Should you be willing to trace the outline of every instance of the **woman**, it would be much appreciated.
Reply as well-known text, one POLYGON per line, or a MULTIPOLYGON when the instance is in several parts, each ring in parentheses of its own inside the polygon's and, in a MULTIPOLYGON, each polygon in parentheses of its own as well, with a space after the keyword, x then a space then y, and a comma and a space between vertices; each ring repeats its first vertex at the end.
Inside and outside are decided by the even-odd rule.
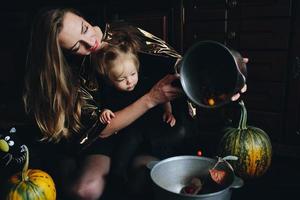
MULTIPOLYGON (((99 117, 101 110, 100 101, 95 94, 101 89, 95 67, 86 62, 79 66, 74 63, 74 55, 87 57, 86 61, 93 61, 86 56, 92 56, 107 44, 118 44, 125 40, 129 40, 137 50, 155 55, 165 55, 176 61, 182 57, 160 39, 140 29, 128 26, 116 25, 118 26, 107 25, 104 32, 97 26, 92 26, 75 11, 70 9, 54 9, 43 13, 39 16, 32 30, 31 41, 28 56, 28 71, 26 77, 24 99, 27 112, 32 114, 43 135, 45 140, 60 143, 65 140, 70 145, 79 144, 83 156, 81 168, 76 178, 69 185, 63 184, 67 189, 67 193, 74 199, 98 199, 102 195, 105 184, 105 179, 110 169, 113 134, 129 125, 150 109, 157 105, 174 99, 179 96, 182 92, 179 88, 173 87, 171 83, 178 78, 178 75, 167 75, 155 84, 150 91, 127 107, 119 111, 115 112, 115 116, 110 123, 105 125, 100 122, 99 117)), ((138 159, 140 164, 145 164, 150 157, 138 159)))

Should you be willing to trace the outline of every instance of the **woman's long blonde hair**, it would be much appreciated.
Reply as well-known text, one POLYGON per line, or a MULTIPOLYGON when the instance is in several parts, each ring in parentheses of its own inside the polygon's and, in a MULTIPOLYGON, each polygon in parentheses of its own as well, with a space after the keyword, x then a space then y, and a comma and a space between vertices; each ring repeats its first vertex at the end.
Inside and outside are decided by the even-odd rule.
MULTIPOLYGON (((66 13, 71 12, 77 15, 82 16, 77 11, 69 8, 59 8, 43 12, 37 19, 31 33, 31 39, 28 51, 27 62, 27 72, 25 78, 25 88, 23 98, 26 112, 33 114, 36 121, 44 136, 43 139, 57 142, 63 138, 67 138, 73 133, 79 132, 83 126, 80 121, 82 111, 86 103, 80 89, 80 71, 79 67, 69 65, 66 58, 67 52, 63 52, 58 41, 58 35, 62 29, 64 17, 66 13)), ((119 24, 114 24, 111 28, 111 34, 114 36, 107 42, 113 45, 129 44, 131 49, 139 50, 144 41, 140 41, 139 32, 137 29, 131 26, 119 24)), ((86 75, 93 78, 88 78, 88 85, 98 85, 93 77, 95 76, 95 66, 91 69, 87 69, 86 75)))
POLYGON ((57 142, 64 137, 69 137, 72 131, 78 132, 80 128, 81 103, 78 91, 79 83, 77 83, 78 79, 78 75, 74 73, 72 69, 68 64, 61 48, 59 44, 58 37, 63 25, 63 18, 67 12, 71 12, 78 13, 70 9, 54 9, 43 13, 37 20, 31 32, 31 39, 28 52, 27 61, 27 71, 25 79, 25 89, 23 97, 25 105, 25 109, 27 113, 32 113, 39 127, 44 135, 44 139, 46 139, 57 142))

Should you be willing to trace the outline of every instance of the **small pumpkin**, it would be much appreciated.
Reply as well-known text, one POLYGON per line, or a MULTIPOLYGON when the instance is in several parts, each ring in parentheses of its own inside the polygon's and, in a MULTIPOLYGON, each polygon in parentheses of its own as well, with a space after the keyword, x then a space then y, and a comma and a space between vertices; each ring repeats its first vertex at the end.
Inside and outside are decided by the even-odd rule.
POLYGON ((271 164, 272 154, 272 147, 270 139, 268 135, 262 129, 252 126, 247 126, 247 111, 243 101, 238 102, 242 107, 240 119, 239 124, 237 128, 231 127, 226 128, 223 136, 219 144, 218 149, 218 154, 222 157, 228 155, 238 156, 238 160, 231 162, 233 168, 236 174, 241 177, 245 179, 250 179, 259 177, 263 175, 267 170, 271 164))
POLYGON ((29 151, 26 145, 23 146, 26 152, 26 160, 22 172, 17 173, 11 177, 8 181, 8 189, 7 193, 6 200, 56 200, 56 190, 54 182, 50 175, 43 171, 38 169, 28 169, 29 161, 29 151))

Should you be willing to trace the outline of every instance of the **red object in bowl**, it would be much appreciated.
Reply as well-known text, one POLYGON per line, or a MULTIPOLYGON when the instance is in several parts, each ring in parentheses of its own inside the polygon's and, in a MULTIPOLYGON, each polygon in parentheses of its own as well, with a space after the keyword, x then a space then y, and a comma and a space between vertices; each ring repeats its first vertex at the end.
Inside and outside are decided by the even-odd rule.
POLYGON ((216 183, 221 185, 222 184, 225 182, 226 174, 226 172, 224 170, 210 169, 209 172, 211 176, 211 177, 216 183))

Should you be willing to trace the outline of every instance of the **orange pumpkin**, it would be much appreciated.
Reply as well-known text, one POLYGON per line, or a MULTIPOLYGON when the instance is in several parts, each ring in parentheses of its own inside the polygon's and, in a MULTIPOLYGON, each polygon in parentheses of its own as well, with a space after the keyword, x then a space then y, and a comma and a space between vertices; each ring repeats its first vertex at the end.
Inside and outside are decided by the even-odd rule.
POLYGON ((28 169, 29 159, 29 153, 28 149, 24 144, 26 152, 26 161, 23 168, 22 172, 17 173, 10 178, 8 182, 8 189, 6 199, 9 200, 56 200, 56 190, 54 182, 50 175, 43 171, 38 169, 28 169))

